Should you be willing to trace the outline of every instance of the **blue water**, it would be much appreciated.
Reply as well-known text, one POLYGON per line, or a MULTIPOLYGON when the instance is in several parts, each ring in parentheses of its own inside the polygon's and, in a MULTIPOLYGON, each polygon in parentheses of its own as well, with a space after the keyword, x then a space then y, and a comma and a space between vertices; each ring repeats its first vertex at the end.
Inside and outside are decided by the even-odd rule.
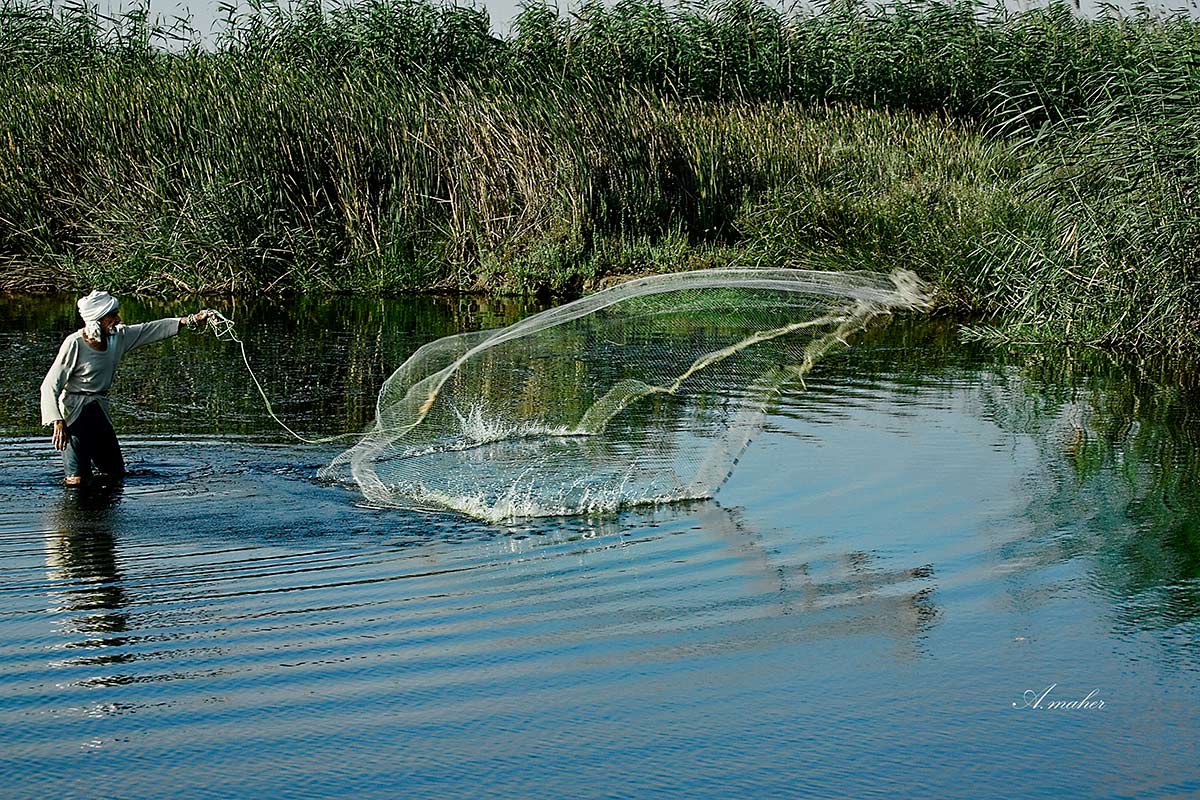
MULTIPOLYGON (((869 335, 786 394, 715 500, 604 516, 489 525, 458 516, 367 508, 352 487, 318 482, 315 473, 341 447, 292 444, 264 416, 231 351, 205 339, 180 340, 130 356, 116 388, 118 427, 133 474, 120 491, 69 492, 57 484, 60 466, 31 413, 31 394, 70 321, 68 313, 28 316, 10 306, 0 314, 2 343, 22 356, 9 383, 0 458, 0 794, 12 798, 779 797, 1200 797, 1198 686, 1200 666, 1200 557, 1194 393, 1183 380, 1063 353, 1002 353, 969 349, 939 325, 912 323, 869 335), (1051 707, 1091 696, 1086 708, 1051 707)), ((283 308, 241 309, 242 328, 270 386, 299 398, 277 409, 322 434, 364 425, 377 382, 415 345, 449 331, 521 315, 526 308, 468 309, 424 299, 368 312, 349 300, 307 309, 324 331, 319 345, 288 337, 283 308)))

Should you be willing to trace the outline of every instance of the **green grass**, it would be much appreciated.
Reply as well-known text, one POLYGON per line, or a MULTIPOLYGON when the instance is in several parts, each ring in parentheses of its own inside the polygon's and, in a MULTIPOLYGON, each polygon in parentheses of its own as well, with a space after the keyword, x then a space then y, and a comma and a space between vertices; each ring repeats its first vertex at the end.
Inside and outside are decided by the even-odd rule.
POLYGON ((544 6, 526 7, 509 38, 493 37, 482 12, 414 0, 360 3, 324 13, 314 4, 228 20, 213 51, 200 48, 188 32, 155 30, 137 11, 108 28, 82 7, 59 8, 0 0, 0 287, 22 290, 81 289, 97 285, 137 292, 387 291, 429 289, 575 293, 623 275, 732 264, 914 270, 939 284, 942 309, 991 319, 988 337, 1181 352, 1200 346, 1198 175, 1200 168, 1200 25, 1184 18, 1079 20, 1063 6, 1019 14, 990 13, 978 5, 905 2, 884 8, 837 2, 812 15, 784 16, 756 0, 726 0, 667 8, 646 0, 585 4, 567 19, 544 6))

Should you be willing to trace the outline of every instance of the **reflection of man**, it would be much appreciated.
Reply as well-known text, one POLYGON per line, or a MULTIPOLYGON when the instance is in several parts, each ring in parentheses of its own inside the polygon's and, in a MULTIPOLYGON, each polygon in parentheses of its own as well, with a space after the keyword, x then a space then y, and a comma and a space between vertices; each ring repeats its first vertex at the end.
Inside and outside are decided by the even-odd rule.
MULTIPOLYGON (((128 625, 128 616, 124 609, 126 598, 120 583, 111 519, 112 511, 120 501, 120 489, 91 489, 65 495, 49 521, 46 543, 46 558, 49 578, 64 585, 59 594, 61 603, 60 610, 80 612, 67 622, 66 629, 85 636, 90 644, 99 638, 103 644, 116 644, 112 635, 124 632, 128 625)), ((88 659, 94 664, 108 659, 88 659)))
POLYGON ((139 347, 176 335, 183 326, 204 324, 208 311, 201 311, 184 318, 169 318, 141 324, 121 325, 117 299, 106 292, 94 291, 77 302, 85 327, 67 337, 41 385, 41 415, 43 425, 53 425, 52 445, 64 453, 65 483, 74 487, 92 476, 93 465, 110 478, 120 480, 125 471, 122 453, 111 424, 107 397, 118 363, 125 354, 139 347))

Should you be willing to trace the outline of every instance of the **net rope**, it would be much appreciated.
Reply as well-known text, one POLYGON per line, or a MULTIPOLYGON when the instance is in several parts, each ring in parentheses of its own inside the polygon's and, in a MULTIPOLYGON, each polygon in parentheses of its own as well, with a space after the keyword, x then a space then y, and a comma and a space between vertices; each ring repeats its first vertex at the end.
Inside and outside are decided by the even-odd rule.
POLYGON ((312 444, 324 444, 352 438, 358 438, 362 435, 356 432, 340 434, 324 437, 314 438, 306 437, 294 430, 276 414, 269 397, 251 365, 247 352, 245 343, 236 333, 235 322, 216 310, 206 309, 206 323, 209 331, 213 333, 218 340, 235 342, 238 346, 244 365, 258 393, 263 401, 268 414, 273 420, 292 436, 303 443, 312 444))

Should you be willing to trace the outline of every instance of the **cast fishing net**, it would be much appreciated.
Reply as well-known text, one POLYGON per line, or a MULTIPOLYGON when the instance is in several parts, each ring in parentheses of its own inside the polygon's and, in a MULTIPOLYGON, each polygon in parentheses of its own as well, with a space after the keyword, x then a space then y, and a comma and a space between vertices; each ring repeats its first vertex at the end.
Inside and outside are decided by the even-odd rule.
POLYGON ((505 328, 444 337, 420 348, 387 380, 378 396, 376 425, 321 472, 324 478, 354 480, 371 503, 411 508, 452 509, 493 520, 606 511, 626 506, 710 497, 724 482, 783 384, 802 380, 820 356, 883 313, 928 305, 926 291, 912 274, 828 273, 797 270, 706 270, 634 280, 535 315, 505 328))

